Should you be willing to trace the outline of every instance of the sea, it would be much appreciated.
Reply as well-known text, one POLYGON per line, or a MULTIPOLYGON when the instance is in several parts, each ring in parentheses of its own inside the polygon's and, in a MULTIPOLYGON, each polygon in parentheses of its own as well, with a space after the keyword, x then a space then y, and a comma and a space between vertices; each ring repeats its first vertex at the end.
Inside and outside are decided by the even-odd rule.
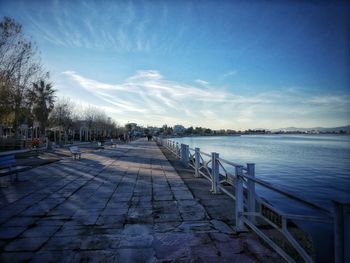
MULTIPOLYGON (((202 152, 208 153, 217 152, 221 158, 244 165, 248 163, 255 163, 255 176, 295 195, 333 212, 333 200, 345 203, 350 203, 350 135, 290 135, 280 134, 278 135, 252 135, 230 136, 208 136, 173 138, 176 142, 187 144, 192 148, 199 147, 202 152)), ((333 258, 333 227, 331 224, 303 222, 295 222, 307 230, 313 237, 316 249, 318 262, 325 262, 333 258)), ((298 214, 304 214, 319 215, 315 210, 311 210, 300 204, 263 187, 257 186, 257 193, 283 212, 298 214)), ((229 170, 234 168, 227 166, 229 170)))

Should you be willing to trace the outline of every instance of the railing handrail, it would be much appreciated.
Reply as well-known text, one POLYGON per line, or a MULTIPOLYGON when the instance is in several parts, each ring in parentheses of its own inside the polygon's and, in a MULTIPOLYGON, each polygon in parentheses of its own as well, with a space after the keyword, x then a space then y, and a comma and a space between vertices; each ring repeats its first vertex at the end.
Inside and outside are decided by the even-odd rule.
POLYGON ((279 193, 289 198, 293 199, 302 203, 305 205, 321 211, 322 212, 327 214, 327 216, 331 215, 332 217, 332 213, 328 210, 310 201, 306 200, 291 193, 287 191, 277 187, 268 182, 265 181, 257 178, 256 177, 252 177, 246 174, 243 174, 242 176, 247 179, 251 180, 258 184, 263 186, 269 189, 279 193))

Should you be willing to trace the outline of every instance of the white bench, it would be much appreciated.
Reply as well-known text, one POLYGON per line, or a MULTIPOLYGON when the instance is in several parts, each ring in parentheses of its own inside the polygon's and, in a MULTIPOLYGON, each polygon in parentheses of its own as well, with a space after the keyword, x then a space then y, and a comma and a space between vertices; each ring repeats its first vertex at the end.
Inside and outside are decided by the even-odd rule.
POLYGON ((79 148, 77 147, 79 146, 70 146, 69 149, 71 153, 75 160, 77 157, 78 155, 80 160, 81 158, 81 152, 79 148))

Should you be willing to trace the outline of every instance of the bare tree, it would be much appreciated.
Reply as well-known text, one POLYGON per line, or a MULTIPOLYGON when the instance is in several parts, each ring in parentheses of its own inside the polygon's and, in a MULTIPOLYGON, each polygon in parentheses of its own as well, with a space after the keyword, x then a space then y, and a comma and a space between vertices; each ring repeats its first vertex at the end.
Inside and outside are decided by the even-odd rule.
POLYGON ((66 138, 68 135, 73 130, 75 117, 74 116, 74 111, 75 105, 67 98, 59 98, 55 103, 55 105, 49 116, 49 123, 51 127, 59 128, 58 129, 60 134, 59 136, 59 140, 61 143, 61 133, 63 132, 66 138))
MULTIPOLYGON (((26 100, 28 91, 32 82, 34 82, 42 73, 41 66, 37 54, 37 50, 33 43, 26 39, 22 31, 22 26, 9 17, 5 17, 0 23, 0 84, 2 99, 4 104, 9 110, 7 115, 12 114, 12 123, 15 130, 21 121, 27 121, 30 116, 27 110, 31 101, 26 100)), ((1 116, 3 118, 7 116, 1 116)))

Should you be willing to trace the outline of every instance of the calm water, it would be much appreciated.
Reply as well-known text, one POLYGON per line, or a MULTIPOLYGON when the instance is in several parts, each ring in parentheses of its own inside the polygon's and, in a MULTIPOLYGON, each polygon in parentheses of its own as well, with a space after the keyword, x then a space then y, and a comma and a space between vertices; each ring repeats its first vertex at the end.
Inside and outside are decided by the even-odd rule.
MULTIPOLYGON (((182 143, 189 144, 191 148, 200 147, 202 151, 209 153, 214 152, 218 152, 222 158, 238 163, 244 164, 252 162, 256 164, 256 177, 268 181, 302 197, 312 201, 328 209, 332 207, 331 200, 333 199, 344 202, 350 202, 350 136, 324 135, 243 135, 241 136, 203 137, 178 138, 175 140, 182 143)), ((280 197, 259 187, 260 194, 274 200, 275 203, 282 203, 280 197)))
MULTIPOLYGON (((217 137, 199 137, 175 138, 176 141, 190 145, 191 148, 200 147, 202 151, 207 153, 218 152, 222 158, 241 164, 256 163, 256 177, 272 183, 300 197, 304 198, 332 211, 332 200, 350 203, 350 136, 324 135, 241 135, 243 136, 217 137)), ((317 262, 331 262, 333 258, 333 228, 332 224, 302 222, 295 222, 301 227, 307 230, 313 238, 317 256, 317 262)), ((284 212, 291 212, 313 214, 311 210, 305 209, 297 203, 289 200, 280 195, 261 187, 257 187, 258 194, 264 197, 284 212)))

